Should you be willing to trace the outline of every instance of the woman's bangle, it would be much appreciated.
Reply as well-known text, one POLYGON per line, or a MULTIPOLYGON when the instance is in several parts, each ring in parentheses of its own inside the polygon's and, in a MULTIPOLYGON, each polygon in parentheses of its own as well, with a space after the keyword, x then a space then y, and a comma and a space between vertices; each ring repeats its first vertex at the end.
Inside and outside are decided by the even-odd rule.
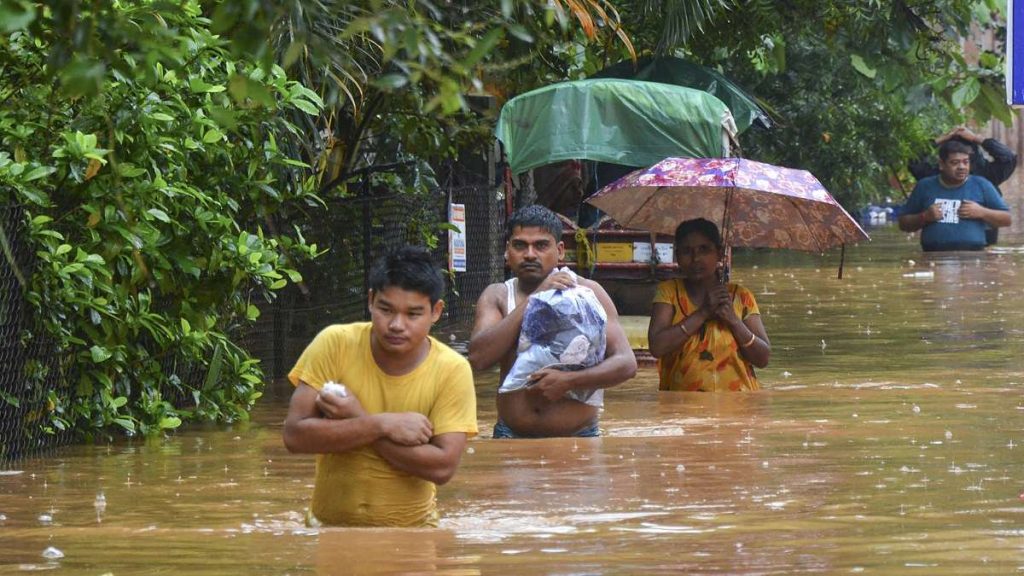
POLYGON ((741 348, 746 348, 754 344, 755 341, 757 337, 755 333, 752 332, 751 337, 749 341, 745 343, 740 345, 741 348))
POLYGON ((686 336, 690 335, 688 330, 687 330, 685 326, 685 318, 680 322, 679 326, 682 331, 686 336))

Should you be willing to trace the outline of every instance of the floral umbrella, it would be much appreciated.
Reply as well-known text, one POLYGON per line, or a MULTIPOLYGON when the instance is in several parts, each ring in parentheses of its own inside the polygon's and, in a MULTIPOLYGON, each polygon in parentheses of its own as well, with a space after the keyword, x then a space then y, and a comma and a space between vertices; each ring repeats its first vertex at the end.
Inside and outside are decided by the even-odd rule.
POLYGON ((672 235, 680 221, 701 217, 719 223, 726 246, 784 248, 821 253, 833 247, 868 239, 868 235, 809 172, 770 165, 741 158, 667 158, 648 168, 635 171, 606 186, 588 198, 587 202, 606 212, 622 226, 672 235))

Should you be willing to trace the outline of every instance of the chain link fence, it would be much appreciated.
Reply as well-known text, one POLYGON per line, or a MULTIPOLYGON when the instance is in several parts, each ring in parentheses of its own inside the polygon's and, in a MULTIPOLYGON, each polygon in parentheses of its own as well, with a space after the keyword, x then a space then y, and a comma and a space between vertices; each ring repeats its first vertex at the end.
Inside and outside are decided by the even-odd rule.
POLYGON ((446 266, 449 260, 448 235, 437 224, 447 221, 450 203, 464 204, 466 217, 466 271, 450 273, 447 287, 445 312, 432 331, 436 335, 444 335, 454 348, 463 350, 473 318, 476 300, 488 284, 504 280, 504 264, 502 247, 504 243, 505 202, 497 187, 479 176, 474 183, 456 171, 466 167, 452 167, 447 175, 446 184, 424 196, 374 192, 371 187, 358 184, 348 187, 358 195, 331 202, 327 209, 300 222, 278 222, 281 230, 298 225, 306 239, 325 253, 299 268, 304 280, 281 291, 273 302, 262 305, 260 319, 243 340, 243 347, 260 360, 266 376, 275 379, 285 376, 305 347, 320 330, 331 324, 367 320, 367 277, 369 269, 377 258, 404 244, 422 244, 426 236, 436 235, 438 242, 432 251, 437 265, 446 266))
POLYGON ((24 295, 24 284, 32 274, 34 255, 27 241, 24 210, 17 206, 1 206, 0 211, 0 247, 2 254, 0 261, 0 464, 65 443, 72 437, 69 430, 50 429, 45 423, 53 405, 51 396, 74 380, 75 376, 66 372, 71 365, 53 343, 38 335, 31 309, 24 295))

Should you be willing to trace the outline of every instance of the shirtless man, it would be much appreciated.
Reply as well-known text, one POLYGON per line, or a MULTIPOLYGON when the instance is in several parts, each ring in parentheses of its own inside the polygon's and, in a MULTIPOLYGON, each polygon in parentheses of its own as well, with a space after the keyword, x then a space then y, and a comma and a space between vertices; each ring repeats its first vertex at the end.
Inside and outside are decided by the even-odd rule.
MULTIPOLYGON (((637 366, 635 357, 619 322, 616 308, 601 285, 586 279, 578 279, 580 284, 592 289, 607 313, 605 359, 597 365, 574 372, 545 369, 533 373, 529 387, 497 395, 498 420, 494 430, 494 438, 573 436, 598 436, 598 412, 603 402, 603 389, 622 383, 635 375, 637 366), (568 396, 587 397, 585 403, 568 396)), ((487 286, 477 302, 475 323, 469 346, 469 362, 475 370, 487 369, 500 361, 500 377, 504 381, 517 356, 517 345, 527 300, 531 294, 550 289, 564 289, 576 285, 573 276, 563 272, 550 274, 564 254, 564 245, 561 241, 562 223, 555 214, 543 206, 531 205, 516 211, 508 221, 506 257, 514 277, 508 281, 487 286)))

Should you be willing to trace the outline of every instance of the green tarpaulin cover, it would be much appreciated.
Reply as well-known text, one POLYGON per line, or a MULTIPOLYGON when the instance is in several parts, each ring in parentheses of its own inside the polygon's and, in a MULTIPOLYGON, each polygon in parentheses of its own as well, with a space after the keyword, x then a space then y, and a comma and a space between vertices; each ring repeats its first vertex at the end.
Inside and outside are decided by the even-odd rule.
POLYGON ((682 86, 700 90, 713 94, 728 106, 735 120, 739 133, 745 132, 752 124, 757 123, 764 128, 770 128, 772 124, 770 119, 753 98, 741 87, 731 80, 715 70, 675 57, 645 57, 638 60, 636 64, 629 60, 621 62, 600 71, 592 78, 614 78, 640 80, 682 86))
POLYGON ((555 84, 526 93, 510 100, 503 106, 496 131, 498 139, 503 143, 512 171, 517 174, 546 164, 573 159, 599 161, 638 167, 646 167, 671 156, 692 157, 721 157, 728 151, 728 134, 735 134, 735 125, 728 107, 713 95, 698 90, 661 83, 615 79, 592 79, 555 84))

